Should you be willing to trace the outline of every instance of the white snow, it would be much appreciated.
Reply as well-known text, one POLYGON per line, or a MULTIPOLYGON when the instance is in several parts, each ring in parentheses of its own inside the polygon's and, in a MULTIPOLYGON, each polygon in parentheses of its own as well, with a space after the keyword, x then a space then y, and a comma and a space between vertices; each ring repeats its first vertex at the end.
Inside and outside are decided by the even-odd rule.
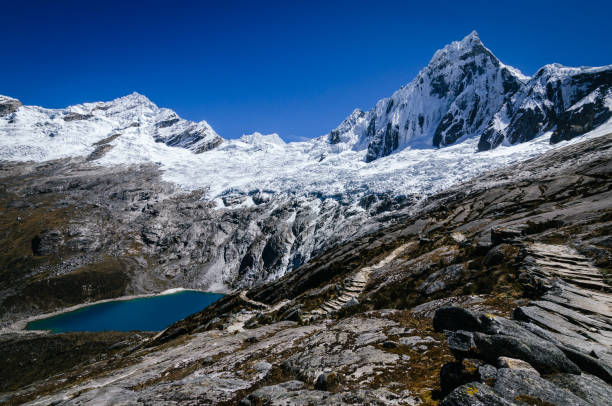
MULTIPOLYGON (((159 107, 137 92, 109 102, 86 103, 61 109, 47 109, 35 106, 21 106, 13 113, 0 117, 0 160, 21 161, 39 161, 88 155, 97 148, 94 144, 115 134, 120 134, 109 143, 114 147, 93 164, 109 166, 155 162, 163 172, 164 180, 176 183, 185 190, 206 189, 206 197, 223 206, 222 196, 255 192, 331 197, 341 195, 359 195, 363 193, 422 194, 433 193, 492 169, 525 160, 568 143, 549 144, 550 134, 545 134, 527 143, 511 146, 506 142, 494 150, 477 153, 478 137, 492 116, 491 127, 503 133, 509 122, 509 105, 526 108, 550 102, 543 97, 529 98, 526 94, 546 94, 546 81, 553 77, 563 78, 570 72, 595 72, 611 68, 568 68, 555 64, 546 66, 531 79, 515 69, 502 64, 484 47, 475 32, 436 52, 429 65, 420 72, 415 79, 388 98, 380 100, 372 110, 365 112, 357 109, 329 134, 306 142, 285 143, 278 134, 253 133, 236 140, 224 140, 215 149, 195 154, 209 144, 216 144, 222 140, 205 121, 195 123, 182 119, 173 111, 159 107), (399 130, 399 148, 393 154, 365 163, 369 140, 366 134, 373 118, 378 137, 388 124, 399 130), (443 115, 453 111, 454 120, 468 121, 467 111, 472 111, 474 124, 462 127, 464 135, 453 145, 439 149, 431 147, 434 133, 443 115), (529 92, 516 92, 510 104, 504 99, 502 71, 504 67, 518 80, 526 82, 529 92), (453 100, 447 92, 435 89, 459 83, 464 85, 453 100), (482 73, 466 82, 466 72, 482 69, 482 73)), ((612 131, 610 121, 594 131, 571 142, 612 131)), ((595 98, 594 93, 575 104, 574 109, 595 98)), ((238 207, 246 207, 256 204, 249 196, 238 207)), ((604 102, 612 109, 612 91, 604 102)), ((14 100, 0 95, 0 103, 14 100)))
MULTIPOLYGON (((494 150, 476 153, 477 138, 470 138, 458 144, 443 148, 407 148, 369 163, 364 162, 365 150, 338 150, 325 136, 306 142, 284 143, 277 134, 267 135, 255 134, 243 137, 239 140, 226 140, 218 148, 198 154, 184 148, 172 147, 154 140, 151 134, 151 116, 158 116, 159 112, 140 99, 144 106, 131 105, 127 112, 117 112, 119 120, 105 110, 90 119, 65 122, 61 117, 68 111, 77 111, 85 105, 85 112, 93 112, 91 106, 116 105, 117 101, 76 106, 63 110, 51 110, 28 106, 19 107, 14 120, 20 125, 9 124, 7 117, 0 118, 0 159, 16 161, 41 161, 89 154, 94 148, 92 144, 118 131, 122 134, 110 143, 115 147, 95 163, 106 166, 155 162, 163 172, 163 179, 177 184, 186 190, 207 188, 207 198, 212 199, 231 193, 248 193, 257 190, 278 193, 330 196, 368 192, 402 194, 426 194, 433 193, 492 169, 525 160, 568 143, 549 145, 549 134, 529 142, 512 146, 502 146, 494 150), (149 118, 149 124, 130 128, 128 121, 135 120, 146 123, 149 118), (49 136, 52 131, 57 131, 56 136, 49 136)), ((611 121, 591 133, 574 139, 570 143, 612 131, 611 121)), ((250 198, 241 205, 253 204, 250 198)))

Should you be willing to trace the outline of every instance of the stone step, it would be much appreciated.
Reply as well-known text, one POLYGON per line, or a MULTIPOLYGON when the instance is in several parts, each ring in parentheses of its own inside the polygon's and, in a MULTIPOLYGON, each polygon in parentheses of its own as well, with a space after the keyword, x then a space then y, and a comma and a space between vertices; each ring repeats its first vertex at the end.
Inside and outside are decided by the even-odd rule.
POLYGON ((569 265, 561 263, 557 263, 548 261, 536 261, 537 265, 544 267, 551 268, 559 269, 568 271, 583 272, 587 273, 600 274, 599 270, 597 268, 590 265, 589 266, 575 265, 569 265))
POLYGON ((561 278, 569 278, 582 279, 596 281, 600 282, 605 284, 603 279, 601 275, 586 274, 581 272, 562 271, 555 269, 545 268, 541 270, 544 271, 547 276, 557 276, 561 278))
POLYGON ((591 263, 589 259, 585 257, 577 256, 569 256, 547 255, 543 255, 540 253, 534 252, 530 252, 536 259, 536 260, 557 262, 569 265, 590 265, 591 263))
POLYGON ((346 285, 349 286, 362 286, 362 287, 366 285, 368 283, 365 281, 350 281, 352 282, 346 285))
MULTIPOLYGON (((612 307, 609 302, 601 300, 593 300, 593 295, 588 296, 584 295, 585 290, 578 287, 569 288, 571 287, 564 286, 564 288, 551 290, 544 295, 541 299, 556 303, 580 312, 585 312, 603 316, 607 318, 612 318, 612 307)), ((593 291, 585 291, 589 293, 593 291)))
POLYGON ((603 279, 602 274, 596 268, 586 269, 576 268, 572 269, 557 267, 548 265, 544 265, 540 267, 540 271, 541 270, 552 273, 563 273, 575 275, 582 275, 594 277, 599 279, 603 279))
POLYGON ((590 317, 582 313, 560 305, 547 301, 533 301, 531 304, 547 311, 556 313, 571 321, 596 329, 612 331, 612 323, 601 321, 594 317, 590 317))
POLYGON ((334 309, 326 303, 321 306, 321 311, 322 309, 325 313, 326 314, 332 312, 334 309))

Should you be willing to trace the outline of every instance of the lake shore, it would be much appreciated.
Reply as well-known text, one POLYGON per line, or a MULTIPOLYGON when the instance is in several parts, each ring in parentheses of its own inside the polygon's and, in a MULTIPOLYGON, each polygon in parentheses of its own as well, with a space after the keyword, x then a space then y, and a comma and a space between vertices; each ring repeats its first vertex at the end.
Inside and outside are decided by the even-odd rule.
POLYGON ((50 330, 26 330, 28 324, 35 321, 52 317, 62 314, 71 312, 86 307, 111 302, 127 301, 135 299, 169 295, 189 291, 205 293, 214 293, 227 294, 222 292, 213 292, 196 289, 176 288, 171 288, 158 293, 154 293, 122 296, 121 297, 105 299, 97 301, 83 303, 60 309, 53 312, 46 313, 33 316, 17 321, 6 327, 0 329, 0 334, 18 333, 19 334, 48 334, 50 330))

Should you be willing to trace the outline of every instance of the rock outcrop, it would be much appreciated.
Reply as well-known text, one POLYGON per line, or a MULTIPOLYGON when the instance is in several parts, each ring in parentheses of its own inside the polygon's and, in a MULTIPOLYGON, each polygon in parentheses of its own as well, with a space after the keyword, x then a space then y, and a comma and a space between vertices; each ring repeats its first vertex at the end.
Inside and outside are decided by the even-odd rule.
POLYGON ((0 95, 0 116, 8 115, 15 112, 22 105, 20 101, 6 96, 0 95))

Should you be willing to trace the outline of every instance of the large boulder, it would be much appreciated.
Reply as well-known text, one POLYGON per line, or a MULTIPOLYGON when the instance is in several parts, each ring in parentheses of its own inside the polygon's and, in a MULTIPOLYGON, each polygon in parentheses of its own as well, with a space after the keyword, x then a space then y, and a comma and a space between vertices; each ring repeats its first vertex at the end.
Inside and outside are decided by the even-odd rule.
POLYGON ((570 392, 529 371, 525 371, 506 368, 498 369, 497 378, 493 390, 504 398, 508 400, 516 401, 521 404, 536 405, 548 405, 563 406, 567 405, 580 406, 586 406, 590 404, 570 392))
POLYGON ((495 392, 485 384, 477 382, 472 382, 458 387, 441 401, 440 406, 512 406, 516 404, 505 399, 495 392))
POLYGON ((501 335, 490 335, 479 333, 474 333, 474 339, 477 350, 481 357, 486 361, 490 363, 495 363, 499 357, 505 357, 516 358, 527 362, 533 366, 537 371, 543 374, 560 373, 567 373, 580 374, 580 370, 576 364, 569 360, 565 354, 557 347, 545 341, 525 337, 519 338, 501 335))
POLYGON ((435 314, 433 320, 433 324, 434 330, 439 332, 447 330, 450 331, 464 330, 471 331, 480 331, 481 326, 481 322, 478 315, 466 309, 453 306, 439 308, 435 314))

